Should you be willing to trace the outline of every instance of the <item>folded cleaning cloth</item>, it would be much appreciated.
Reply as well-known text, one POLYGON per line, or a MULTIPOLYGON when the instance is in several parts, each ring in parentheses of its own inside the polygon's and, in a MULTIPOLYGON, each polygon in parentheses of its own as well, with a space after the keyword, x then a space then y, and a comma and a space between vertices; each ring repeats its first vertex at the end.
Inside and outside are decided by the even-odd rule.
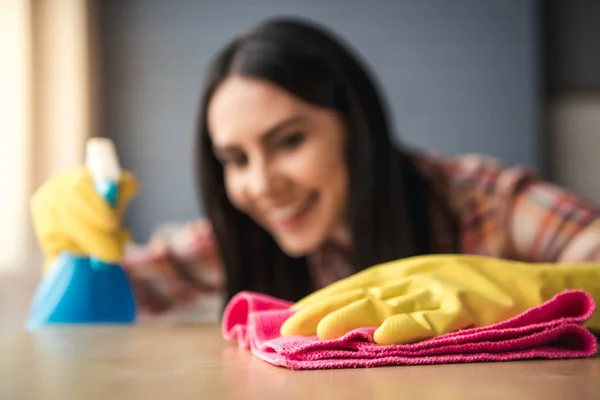
POLYGON ((222 333, 225 339, 237 341, 240 347, 250 350, 257 357, 271 364, 295 370, 346 368, 405 365, 481 362, 538 359, 583 358, 595 355, 597 351, 596 337, 581 325, 594 314, 595 304, 591 296, 582 291, 570 290, 561 293, 543 304, 504 322, 486 327, 466 329, 407 345, 378 345, 373 342, 374 328, 358 328, 338 339, 321 341, 316 337, 280 336, 280 326, 295 312, 290 310, 291 303, 265 295, 249 292, 242 292, 233 297, 226 307, 222 322, 222 333))

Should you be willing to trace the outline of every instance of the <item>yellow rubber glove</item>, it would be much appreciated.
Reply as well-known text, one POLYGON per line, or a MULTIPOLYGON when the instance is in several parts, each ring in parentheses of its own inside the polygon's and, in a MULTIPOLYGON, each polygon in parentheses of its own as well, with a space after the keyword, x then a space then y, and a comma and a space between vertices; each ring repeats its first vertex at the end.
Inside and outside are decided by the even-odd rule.
POLYGON ((121 176, 117 206, 113 209, 96 191, 91 175, 85 167, 78 166, 53 176, 38 189, 31 198, 30 206, 34 229, 45 258, 45 273, 56 257, 64 251, 80 256, 91 256, 107 263, 119 263, 123 256, 123 246, 131 237, 121 226, 121 218, 129 203, 138 190, 138 185, 134 176, 129 172, 124 171, 121 176))
MULTIPOLYGON (((428 255, 409 258, 387 263, 367 269, 313 293, 294 305, 293 310, 299 310, 281 326, 281 335, 317 336, 322 340, 335 339, 359 327, 378 327, 374 334, 374 341, 379 344, 407 344, 465 328, 487 326, 509 319, 550 299, 557 294, 568 289, 580 289, 589 293, 600 305, 600 263, 540 264, 526 263, 472 255, 428 255)), ((586 326, 591 330, 600 332, 600 313, 596 312, 586 326)))

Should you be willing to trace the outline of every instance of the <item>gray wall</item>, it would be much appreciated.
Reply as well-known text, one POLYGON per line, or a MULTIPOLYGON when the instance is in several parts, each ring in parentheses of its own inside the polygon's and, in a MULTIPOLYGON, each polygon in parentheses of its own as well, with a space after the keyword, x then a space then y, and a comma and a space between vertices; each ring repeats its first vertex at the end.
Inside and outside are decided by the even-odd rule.
POLYGON ((142 193, 132 206, 127 218, 139 241, 146 240, 152 229, 162 222, 195 218, 199 213, 192 172, 191 146, 201 79, 209 58, 233 36, 267 16, 284 14, 305 16, 328 25, 347 39, 368 61, 384 87, 399 136, 404 142, 450 154, 472 151, 483 152, 499 157, 508 163, 525 163, 539 168, 538 105, 538 63, 536 2, 523 0, 382 0, 368 1, 346 0, 234 1, 166 0, 104 0, 101 4, 103 50, 103 133, 115 139, 124 167, 134 171, 141 180, 142 193))

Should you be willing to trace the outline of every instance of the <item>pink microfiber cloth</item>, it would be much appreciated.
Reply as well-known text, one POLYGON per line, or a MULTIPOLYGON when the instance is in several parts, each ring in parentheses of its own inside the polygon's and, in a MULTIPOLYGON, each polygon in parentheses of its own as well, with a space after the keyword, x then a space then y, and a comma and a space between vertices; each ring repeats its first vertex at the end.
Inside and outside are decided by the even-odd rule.
POLYGON ((336 340, 320 341, 317 337, 280 336, 280 326, 294 312, 289 309, 291 303, 268 296, 250 292, 242 292, 233 297, 225 309, 222 324, 222 332, 225 339, 238 341, 240 347, 250 350, 257 357, 269 363, 295 370, 368 367, 380 366, 501 361, 532 359, 551 359, 591 357, 597 353, 596 337, 581 325, 592 316, 595 310, 594 300, 587 293, 580 291, 566 291, 543 304, 507 321, 487 327, 467 329, 408 345, 376 345, 372 339, 375 328, 369 327, 357 329, 336 340))

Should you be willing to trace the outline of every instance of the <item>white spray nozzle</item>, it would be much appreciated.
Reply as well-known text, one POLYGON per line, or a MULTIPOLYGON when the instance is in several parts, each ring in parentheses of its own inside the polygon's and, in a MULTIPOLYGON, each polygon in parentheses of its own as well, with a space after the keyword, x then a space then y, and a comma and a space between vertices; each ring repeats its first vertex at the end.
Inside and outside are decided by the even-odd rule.
POLYGON ((105 180, 118 181, 121 174, 121 170, 114 144, 109 138, 88 138, 86 146, 86 155, 85 160, 86 166, 95 180, 105 180))

